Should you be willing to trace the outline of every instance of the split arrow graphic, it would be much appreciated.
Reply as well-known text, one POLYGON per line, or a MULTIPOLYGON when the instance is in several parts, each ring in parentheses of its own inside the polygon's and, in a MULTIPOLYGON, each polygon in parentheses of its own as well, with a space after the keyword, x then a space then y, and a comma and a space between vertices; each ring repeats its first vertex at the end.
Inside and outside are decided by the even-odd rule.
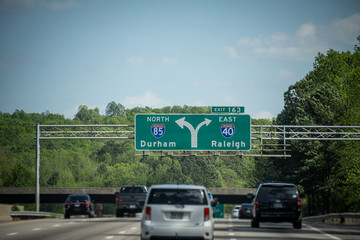
POLYGON ((184 126, 188 128, 191 134, 191 147, 193 148, 197 148, 198 132, 201 127, 206 124, 207 127, 211 122, 211 120, 207 119, 207 118, 196 127, 196 129, 194 129, 194 128, 189 122, 185 121, 185 117, 184 117, 175 121, 183 130, 184 128, 184 126))

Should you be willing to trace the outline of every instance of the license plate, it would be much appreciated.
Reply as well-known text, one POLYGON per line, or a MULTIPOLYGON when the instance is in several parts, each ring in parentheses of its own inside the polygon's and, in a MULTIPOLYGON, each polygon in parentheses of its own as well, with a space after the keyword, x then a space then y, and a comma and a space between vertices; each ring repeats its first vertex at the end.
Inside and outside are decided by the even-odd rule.
POLYGON ((183 219, 184 215, 184 213, 178 212, 171 212, 171 216, 170 214, 171 219, 183 219))
POLYGON ((274 208, 282 208, 282 206, 283 208, 282 203, 274 203, 274 208))
POLYGON ((75 207, 80 207, 80 204, 75 204, 75 207))
POLYGON ((129 208, 133 209, 137 207, 135 205, 131 205, 130 204, 129 208))

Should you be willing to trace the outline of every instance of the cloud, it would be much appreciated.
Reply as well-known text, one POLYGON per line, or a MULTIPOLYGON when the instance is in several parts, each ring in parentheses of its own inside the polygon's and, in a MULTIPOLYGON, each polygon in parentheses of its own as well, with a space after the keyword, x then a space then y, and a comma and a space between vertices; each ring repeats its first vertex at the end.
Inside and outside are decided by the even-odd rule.
POLYGON ((277 71, 277 75, 279 78, 283 78, 287 79, 292 77, 293 75, 293 74, 290 70, 286 69, 280 69, 277 71))
POLYGON ((227 88, 231 88, 234 87, 234 83, 228 80, 224 80, 222 79, 217 81, 201 80, 193 80, 191 83, 192 86, 198 88, 213 88, 217 89, 227 87, 227 88))
POLYGON ((75 0, 21 0, 1 0, 0 3, 0 11, 17 11, 22 10, 43 9, 49 9, 53 10, 58 11, 74 8, 75 8, 81 5, 75 0))
POLYGON ((144 93, 144 94, 136 96, 129 96, 125 97, 124 101, 124 106, 126 106, 128 108, 141 107, 145 107, 147 106, 153 108, 160 108, 162 107, 172 105, 158 97, 155 93, 148 91, 144 93))
POLYGON ((273 114, 267 111, 262 111, 258 112, 255 116, 251 116, 252 118, 257 119, 269 119, 271 120, 274 116, 273 114))
POLYGON ((316 30, 314 25, 310 23, 305 24, 301 25, 299 29, 298 29, 296 33, 299 38, 304 38, 315 37, 316 33, 316 30))
POLYGON ((141 65, 145 63, 145 59, 144 61, 143 57, 139 56, 130 56, 132 57, 128 57, 126 60, 127 63, 133 65, 141 65))
POLYGON ((343 19, 336 19, 329 24, 317 25, 313 23, 305 23, 299 26, 295 34, 290 34, 282 32, 272 34, 265 36, 260 36, 252 38, 245 36, 239 39, 236 46, 228 46, 224 47, 231 59, 234 59, 235 54, 239 51, 244 52, 248 52, 248 54, 259 57, 265 57, 271 59, 302 61, 304 60, 309 61, 314 59, 318 52, 325 52, 330 49, 334 49, 340 51, 352 50, 353 45, 356 43, 356 38, 360 31, 360 13, 358 13, 343 19))
POLYGON ((234 47, 228 46, 226 46, 223 48, 226 53, 227 51, 228 56, 232 59, 238 59, 238 55, 236 49, 234 47))
POLYGON ((332 22, 330 26, 324 26, 323 32, 324 38, 331 39, 340 43, 352 44, 354 46, 356 42, 356 38, 359 34, 360 30, 360 13, 358 13, 343 19, 336 19, 332 22))
POLYGON ((162 63, 167 65, 171 65, 178 64, 179 60, 177 58, 163 57, 162 58, 162 63))

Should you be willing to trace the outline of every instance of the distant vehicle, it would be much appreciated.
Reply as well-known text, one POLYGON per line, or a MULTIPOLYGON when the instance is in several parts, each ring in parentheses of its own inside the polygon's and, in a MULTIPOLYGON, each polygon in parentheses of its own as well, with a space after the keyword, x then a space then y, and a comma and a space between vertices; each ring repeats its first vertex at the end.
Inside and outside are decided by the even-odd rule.
POLYGON ((239 216, 240 220, 242 218, 251 218, 252 216, 252 204, 250 203, 242 203, 239 212, 239 216))
POLYGON ((252 216, 251 227, 258 228, 260 222, 289 222, 293 223, 293 227, 297 229, 301 229, 302 225, 302 219, 301 200, 297 189, 294 184, 284 183, 263 183, 259 185, 259 186, 253 200, 252 207, 252 216))
POLYGON ((214 237, 213 233, 214 229, 214 223, 211 205, 209 199, 208 193, 205 187, 194 185, 184 185, 167 184, 163 185, 155 185, 151 187, 145 203, 144 210, 141 222, 141 239, 144 240, 161 238, 159 239, 197 239, 212 240, 214 237))
POLYGON ((73 215, 86 215, 90 218, 95 216, 94 209, 94 204, 91 200, 90 196, 86 194, 75 194, 73 195, 69 195, 66 200, 65 203, 65 209, 64 218, 68 219, 69 218, 73 215))
POLYGON ((238 218, 239 216, 239 212, 241 205, 235 205, 232 210, 232 214, 231 212, 232 218, 238 218))
POLYGON ((116 217, 123 217, 125 213, 133 215, 142 212, 144 203, 148 192, 146 186, 140 185, 125 185, 120 188, 120 191, 115 193, 116 199, 116 217))

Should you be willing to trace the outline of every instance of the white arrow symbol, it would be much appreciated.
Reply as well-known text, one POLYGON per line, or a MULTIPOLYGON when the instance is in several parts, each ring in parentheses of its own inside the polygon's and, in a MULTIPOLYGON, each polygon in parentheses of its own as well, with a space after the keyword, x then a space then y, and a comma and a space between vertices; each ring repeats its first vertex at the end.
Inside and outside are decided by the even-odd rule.
POLYGON ((191 136, 191 147, 193 148, 197 148, 197 142, 198 138, 197 137, 199 129, 204 125, 208 126, 211 122, 211 120, 207 119, 207 118, 196 127, 196 129, 194 129, 194 128, 189 122, 185 121, 185 117, 184 117, 175 121, 183 130, 184 126, 186 127, 190 130, 191 136))

